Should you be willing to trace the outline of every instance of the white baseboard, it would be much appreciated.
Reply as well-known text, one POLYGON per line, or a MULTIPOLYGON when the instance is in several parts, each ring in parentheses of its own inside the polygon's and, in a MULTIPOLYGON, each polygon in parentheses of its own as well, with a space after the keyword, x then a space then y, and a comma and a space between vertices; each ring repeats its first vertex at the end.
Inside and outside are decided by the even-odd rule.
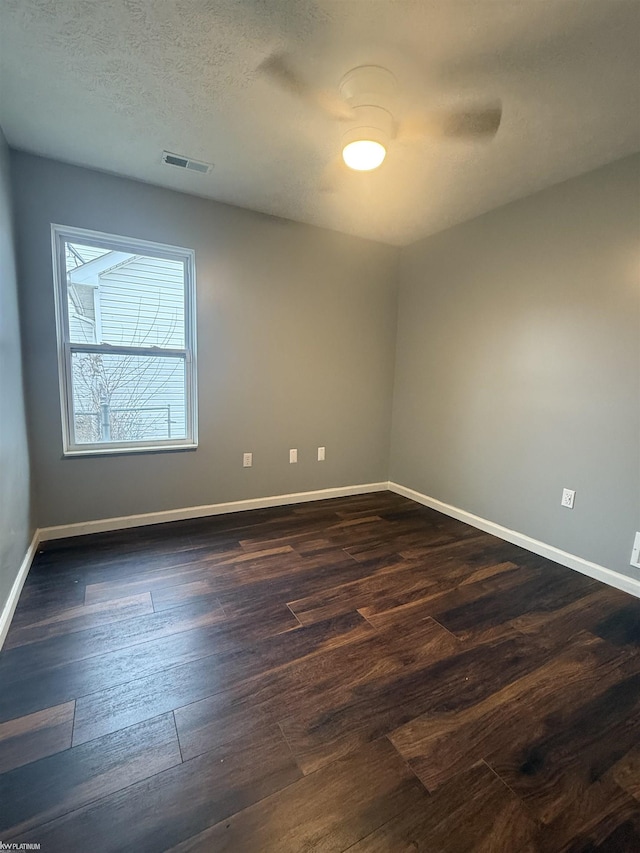
POLYGON ((332 488, 207 505, 134 515, 95 520, 77 523, 41 528, 39 532, 41 542, 94 533, 111 531, 161 523, 266 508, 368 493, 388 490, 388 482, 382 482, 332 488))
POLYGON ((612 570, 503 526, 393 482, 388 482, 389 489, 394 492, 493 535, 590 577, 640 598, 640 580, 628 577, 612 570))
POLYGON ((1 650, 7 635, 16 607, 39 543, 39 531, 37 528, 33 535, 31 542, 23 559, 5 605, 0 616, 0 650, 1 650))

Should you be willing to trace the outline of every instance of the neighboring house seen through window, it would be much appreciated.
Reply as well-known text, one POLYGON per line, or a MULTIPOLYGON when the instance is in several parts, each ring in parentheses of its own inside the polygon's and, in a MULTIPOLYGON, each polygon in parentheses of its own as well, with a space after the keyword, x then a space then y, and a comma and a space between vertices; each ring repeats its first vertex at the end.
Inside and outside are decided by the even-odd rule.
POLYGON ((66 455, 195 447, 197 443, 195 351, 195 264, 192 250, 52 225, 64 448, 66 455))

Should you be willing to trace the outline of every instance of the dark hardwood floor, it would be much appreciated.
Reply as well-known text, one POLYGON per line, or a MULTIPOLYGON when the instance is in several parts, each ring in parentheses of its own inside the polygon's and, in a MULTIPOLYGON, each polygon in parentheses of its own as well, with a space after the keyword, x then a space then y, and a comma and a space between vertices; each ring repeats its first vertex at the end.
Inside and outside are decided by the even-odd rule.
POLYGON ((531 853, 640 851, 640 601, 391 493, 373 494, 77 538, 43 546, 32 567, 0 660, 0 840, 39 843, 42 851, 212 851, 296 853, 303 851, 391 851, 531 853))

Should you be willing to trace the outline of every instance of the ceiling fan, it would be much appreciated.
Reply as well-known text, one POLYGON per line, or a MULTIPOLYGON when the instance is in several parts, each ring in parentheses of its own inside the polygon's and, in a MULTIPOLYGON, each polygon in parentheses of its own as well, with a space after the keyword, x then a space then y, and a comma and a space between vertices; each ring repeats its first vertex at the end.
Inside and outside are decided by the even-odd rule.
POLYGON ((383 67, 371 65, 354 68, 342 77, 337 92, 318 89, 309 84, 296 72, 285 54, 275 53, 266 59, 257 69, 268 81, 321 109, 333 118, 342 121, 345 127, 342 142, 342 159, 348 167, 357 171, 370 171, 383 164, 391 139, 427 136, 436 138, 486 141, 492 139, 498 131, 502 116, 502 106, 498 100, 474 106, 465 110, 440 111, 408 116, 399 121, 395 118, 397 83, 393 74, 383 67))

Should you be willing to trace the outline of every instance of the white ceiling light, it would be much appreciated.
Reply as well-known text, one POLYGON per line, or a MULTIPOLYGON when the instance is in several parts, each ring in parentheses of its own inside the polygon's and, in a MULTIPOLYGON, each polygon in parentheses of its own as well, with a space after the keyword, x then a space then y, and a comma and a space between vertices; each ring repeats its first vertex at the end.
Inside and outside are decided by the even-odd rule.
POLYGON ((367 139, 360 139, 349 143, 344 146, 342 154, 344 161, 349 168, 359 171, 369 171, 378 168, 383 161, 386 155, 386 148, 380 143, 376 141, 367 139))
POLYGON ((379 167, 384 161, 392 133, 393 123, 390 108, 395 94, 396 82, 392 74, 385 69, 375 66, 365 66, 351 70, 340 82, 340 95, 350 107, 353 116, 348 130, 343 137, 342 150, 343 160, 349 168, 359 171, 370 171, 379 167))
POLYGON ((368 171, 378 168, 384 161, 391 137, 392 123, 392 118, 389 112, 383 108, 367 106, 354 107, 355 118, 351 123, 350 129, 344 134, 342 142, 342 156, 346 165, 352 169, 360 171, 368 171))

